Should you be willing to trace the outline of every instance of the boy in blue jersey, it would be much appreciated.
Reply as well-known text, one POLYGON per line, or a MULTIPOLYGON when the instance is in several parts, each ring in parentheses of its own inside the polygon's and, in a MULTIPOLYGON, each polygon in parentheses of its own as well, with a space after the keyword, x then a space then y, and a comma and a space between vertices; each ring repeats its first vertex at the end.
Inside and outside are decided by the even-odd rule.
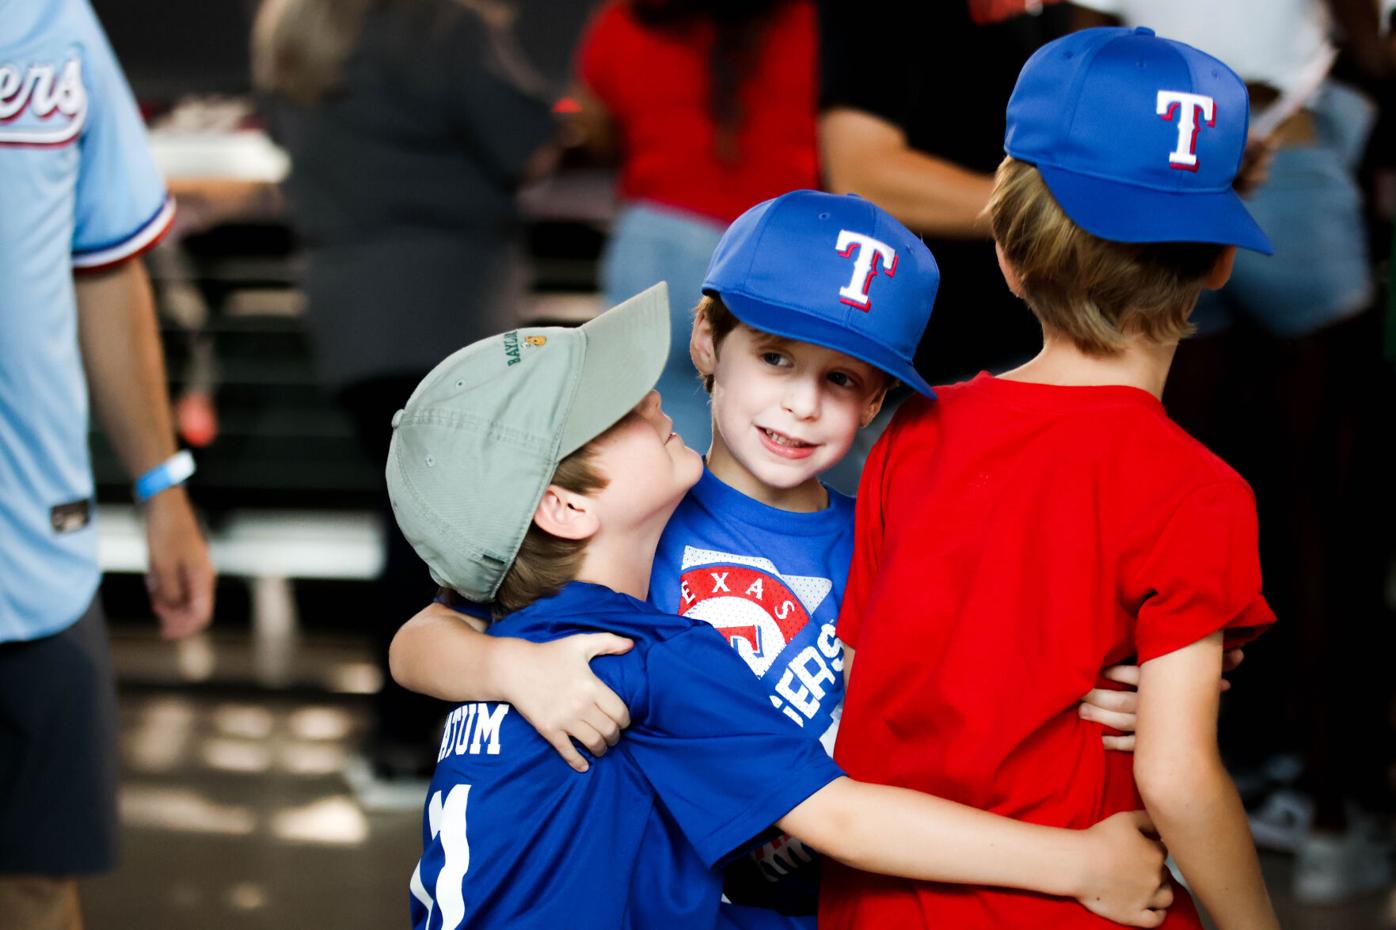
POLYGON ((627 740, 579 777, 508 703, 483 702, 459 706, 448 719, 424 816, 424 853, 412 880, 414 926, 422 930, 468 927, 650 927, 789 926, 773 911, 721 906, 721 865, 748 849, 772 824, 859 868, 921 879, 1003 885, 1076 898, 1096 912, 1135 926, 1155 926, 1170 898, 1160 894, 1162 852, 1142 834, 1140 815, 1126 814, 1085 831, 1044 830, 901 789, 852 782, 751 683, 750 673, 710 625, 645 604, 656 547, 670 516, 701 475, 703 462, 674 434, 653 390, 668 346, 668 302, 660 285, 576 330, 542 327, 505 333, 458 351, 429 374, 396 417, 387 474, 390 497, 403 532, 443 586, 472 601, 493 604, 499 617, 489 634, 539 643, 596 630, 631 637, 632 650, 596 660, 595 672, 633 711, 627 740))
MULTIPOLYGON (((799 190, 753 207, 726 231, 712 259, 691 337, 694 361, 712 397, 714 436, 701 479, 678 506, 658 545, 647 599, 654 607, 706 622, 719 630, 757 678, 757 691, 796 726, 831 752, 844 694, 844 652, 834 630, 853 548, 853 501, 824 485, 818 476, 844 458, 858 430, 872 421, 894 379, 932 396, 911 361, 929 317, 940 277, 934 259, 919 239, 883 210, 858 197, 799 190)), ((615 741, 626 711, 608 690, 582 691, 583 708, 570 728, 549 723, 552 708, 568 702, 553 693, 577 678, 569 662, 626 646, 620 639, 597 636, 531 650, 509 640, 475 637, 452 611, 433 605, 408 623, 393 644, 393 674, 405 686, 450 700, 510 699, 579 770, 587 764, 570 742, 569 733, 597 756, 615 741)), ((819 860, 799 841, 778 835, 728 867, 727 894, 736 901, 794 914, 815 913, 819 860)))

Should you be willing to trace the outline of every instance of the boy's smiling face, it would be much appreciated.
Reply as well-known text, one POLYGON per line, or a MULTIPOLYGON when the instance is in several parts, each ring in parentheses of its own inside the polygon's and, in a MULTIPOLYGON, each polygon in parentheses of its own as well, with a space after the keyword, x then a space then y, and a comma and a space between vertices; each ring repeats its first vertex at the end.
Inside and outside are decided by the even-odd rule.
POLYGON ((700 373, 714 375, 711 400, 715 428, 708 464, 721 479, 754 499, 779 506, 790 503, 790 493, 817 488, 817 476, 839 462, 848 451, 858 430, 876 417, 890 380, 886 374, 861 360, 819 345, 784 339, 739 324, 716 347, 710 325, 700 316, 693 331, 692 354, 700 373))
POLYGON ((660 394, 652 390, 629 414, 594 442, 594 458, 597 469, 611 480, 607 487, 591 496, 602 504, 610 528, 641 526, 659 516, 661 528, 672 510, 702 474, 702 461, 698 453, 688 448, 672 428, 673 422, 662 409, 660 394))

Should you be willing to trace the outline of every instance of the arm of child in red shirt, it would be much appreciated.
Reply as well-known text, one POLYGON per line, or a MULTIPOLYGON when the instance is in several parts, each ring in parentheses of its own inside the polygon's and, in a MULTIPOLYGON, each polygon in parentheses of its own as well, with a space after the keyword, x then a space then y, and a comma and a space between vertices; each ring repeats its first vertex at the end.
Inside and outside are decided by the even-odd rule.
MULTIPOLYGON (((1104 670, 1102 677, 1126 686, 1120 690, 1101 688, 1092 689, 1083 697, 1079 712, 1082 719, 1094 721, 1118 731, 1120 735, 1106 735, 1101 739, 1107 749, 1134 752, 1136 738, 1140 668, 1136 665, 1117 665, 1104 670)), ((1223 673, 1235 670, 1244 660, 1244 650, 1237 648, 1225 652, 1223 658, 1223 673)), ((1232 687, 1226 677, 1219 680, 1219 691, 1226 692, 1232 687)))
POLYGON ((1220 693, 1215 683, 1222 670, 1222 632, 1216 632, 1193 644, 1143 663, 1140 674, 1138 727, 1134 771, 1140 793, 1165 842, 1191 887, 1221 930, 1279 928, 1264 885, 1244 809, 1221 760, 1215 735, 1220 693))
POLYGON ((390 670, 395 681, 404 688, 450 702, 501 701, 510 703, 578 773, 590 767, 572 743, 574 739, 598 757, 618 741, 621 730, 630 725, 628 710, 618 696, 592 673, 589 663, 595 656, 624 653, 632 646, 630 640, 608 633, 579 634, 543 644, 509 637, 487 635, 471 623, 471 618, 435 602, 407 621, 396 634, 389 649, 390 670))
POLYGON ((1024 823, 907 789, 870 784, 843 777, 830 782, 778 821, 777 827, 842 863, 861 870, 919 880, 1008 887, 1073 898, 1098 915, 1130 926, 1153 927, 1161 925, 1173 895, 1165 877, 1163 850, 1146 833, 1152 829, 1143 813, 1120 813, 1086 830, 1068 830, 1024 823))

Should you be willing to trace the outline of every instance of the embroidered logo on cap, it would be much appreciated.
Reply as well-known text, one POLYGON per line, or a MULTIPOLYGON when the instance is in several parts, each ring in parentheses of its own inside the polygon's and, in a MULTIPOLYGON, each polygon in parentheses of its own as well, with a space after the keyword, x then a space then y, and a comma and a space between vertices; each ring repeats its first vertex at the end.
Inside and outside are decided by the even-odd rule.
POLYGON ((839 289, 840 302, 864 311, 870 310, 871 300, 869 293, 874 278, 877 274, 879 265, 887 277, 894 277, 897 263, 896 251, 890 246, 870 236, 844 229, 839 232, 835 247, 839 256, 854 259, 853 271, 849 284, 839 289))
POLYGON ((1157 96, 1156 112, 1164 121, 1174 122, 1176 117, 1178 132, 1176 148, 1169 154, 1170 167, 1194 172, 1198 170, 1198 160, 1196 154, 1197 137, 1203 124, 1211 127, 1215 126, 1215 103, 1212 97, 1176 91, 1159 90, 1157 96))

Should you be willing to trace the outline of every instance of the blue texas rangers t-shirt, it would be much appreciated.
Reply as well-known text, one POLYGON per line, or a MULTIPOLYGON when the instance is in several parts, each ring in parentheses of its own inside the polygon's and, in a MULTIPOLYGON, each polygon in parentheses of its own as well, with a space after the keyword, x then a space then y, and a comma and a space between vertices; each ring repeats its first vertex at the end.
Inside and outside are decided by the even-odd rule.
POLYGON ((592 670, 628 704, 633 722, 621 743, 579 775, 506 703, 471 703, 456 708, 447 719, 423 823, 424 853, 411 880, 411 917, 415 930, 601 928, 696 930, 732 926, 720 907, 722 877, 717 867, 747 848, 776 821, 841 773, 821 747, 787 722, 751 683, 750 674, 712 629, 597 585, 574 581, 557 594, 494 623, 489 633, 541 642, 579 633, 608 630, 636 643, 627 654, 594 659, 592 670))
MULTIPOLYGON (((844 697, 843 650, 834 630, 853 551, 854 500, 830 489, 828 507, 811 513, 789 512, 758 502, 729 486, 705 469, 703 476, 675 511, 659 543, 648 599, 656 608, 706 622, 718 630, 759 680, 758 689, 776 710, 831 753, 844 697)), ((777 836, 730 866, 726 891, 732 900, 794 914, 813 913, 817 903, 818 858, 795 839, 777 836)))

